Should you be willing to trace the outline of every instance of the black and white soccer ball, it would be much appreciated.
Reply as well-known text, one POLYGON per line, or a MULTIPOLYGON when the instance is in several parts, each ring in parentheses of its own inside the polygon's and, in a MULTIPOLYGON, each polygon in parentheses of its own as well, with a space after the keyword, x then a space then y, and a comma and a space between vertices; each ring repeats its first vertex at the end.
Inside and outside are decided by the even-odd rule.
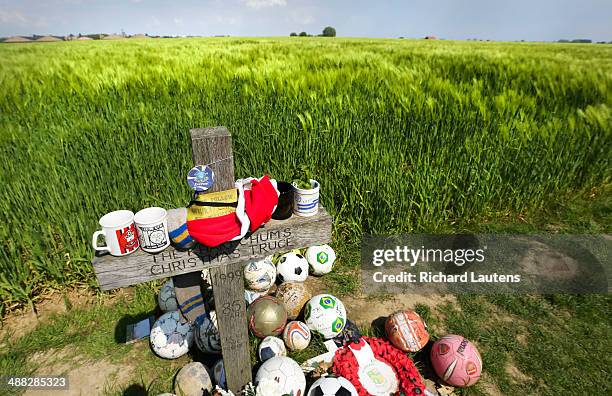
POLYGON ((310 388, 307 396, 358 396, 358 393, 356 389, 346 378, 329 376, 330 377, 323 377, 314 382, 310 388))
POLYGON ((301 253, 289 252, 282 255, 278 261, 277 270, 277 279, 279 279, 281 283, 290 282, 303 282, 307 279, 309 270, 309 265, 307 260, 301 253))
POLYGON ((261 362, 264 362, 269 359, 278 356, 287 356, 287 351, 284 342, 280 338, 272 336, 268 336, 263 339, 258 348, 258 356, 261 362))

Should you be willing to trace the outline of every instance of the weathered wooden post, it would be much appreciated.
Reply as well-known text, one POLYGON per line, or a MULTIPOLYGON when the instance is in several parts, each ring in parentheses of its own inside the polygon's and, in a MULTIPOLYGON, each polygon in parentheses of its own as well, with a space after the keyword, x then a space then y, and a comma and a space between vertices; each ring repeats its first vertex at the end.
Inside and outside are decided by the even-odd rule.
MULTIPOLYGON (((217 315, 218 328, 221 336, 221 341, 227 385, 232 391, 237 392, 252 379, 250 360, 249 341, 244 292, 244 284, 242 274, 242 262, 235 262, 230 264, 210 268, 210 272, 217 315)), ((222 191, 234 188, 235 183, 232 145, 230 132, 225 128, 207 128, 190 130, 194 164, 209 164, 215 175, 215 182, 209 192, 222 191)))
MULTIPOLYGON (((252 379, 242 271, 243 264, 250 260, 259 259, 275 253, 329 242, 331 238, 331 218, 321 206, 317 215, 308 218, 295 216, 283 221, 272 220, 237 243, 226 243, 213 249, 200 245, 189 251, 180 251, 171 246, 158 254, 149 254, 141 250, 124 257, 105 255, 93 257, 93 265, 101 290, 107 290, 202 270, 206 268, 210 269, 228 388, 236 393, 252 379)), ((209 192, 221 191, 234 188, 233 155, 230 132, 224 127, 191 129, 193 159, 195 164, 210 164, 215 174, 215 182, 209 192)))

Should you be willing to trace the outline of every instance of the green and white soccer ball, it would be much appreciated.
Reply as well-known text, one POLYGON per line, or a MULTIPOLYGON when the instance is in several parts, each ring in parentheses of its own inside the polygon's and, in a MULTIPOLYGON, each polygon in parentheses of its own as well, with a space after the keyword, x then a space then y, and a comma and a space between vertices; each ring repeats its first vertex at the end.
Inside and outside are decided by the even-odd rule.
POLYGON ((305 252, 305 256, 310 266, 311 270, 310 272, 314 275, 323 275, 328 273, 332 271, 333 265, 336 259, 336 255, 333 249, 327 244, 323 244, 309 247, 305 252))
POLYGON ((270 256, 258 261, 250 261, 245 265, 244 270, 245 285, 247 289, 254 291, 263 291, 267 290, 275 283, 276 277, 276 268, 272 262, 271 257, 270 256))
POLYGON ((257 372, 255 380, 256 385, 268 381, 277 383, 277 388, 275 394, 282 395, 288 395, 297 396, 305 394, 306 386, 306 380, 303 372, 297 362, 288 357, 282 356, 278 356, 270 359, 264 362, 257 372))
POLYGON ((277 356, 287 356, 287 351, 284 342, 280 338, 272 336, 268 336, 263 339, 258 348, 258 356, 260 361, 263 362, 277 356))
POLYGON ((306 259, 301 253, 289 252, 282 255, 279 260, 277 266, 277 277, 281 283, 290 282, 304 282, 308 276, 308 263, 306 259))
POLYGON ((304 316, 305 323, 311 331, 319 334, 326 339, 330 339, 335 337, 341 333, 346 323, 347 317, 345 308, 342 302, 335 296, 328 294, 322 294, 312 297, 305 307, 304 316))
POLYGON ((178 304, 172 279, 169 279, 161 288, 158 297, 158 304, 160 308, 163 312, 167 312, 174 311, 178 310, 178 304))
POLYGON ((182 324, 180 321, 180 315, 178 311, 172 311, 164 314, 155 322, 151 330, 150 337, 150 343, 153 350, 158 356, 168 359, 174 359, 184 355, 188 352, 191 345, 193 344, 194 336, 191 323, 186 323, 182 324))
POLYGON ((216 354, 221 352, 221 341, 217 323, 216 312, 212 309, 199 326, 196 326, 195 335, 195 341, 198 348, 203 352, 216 354))

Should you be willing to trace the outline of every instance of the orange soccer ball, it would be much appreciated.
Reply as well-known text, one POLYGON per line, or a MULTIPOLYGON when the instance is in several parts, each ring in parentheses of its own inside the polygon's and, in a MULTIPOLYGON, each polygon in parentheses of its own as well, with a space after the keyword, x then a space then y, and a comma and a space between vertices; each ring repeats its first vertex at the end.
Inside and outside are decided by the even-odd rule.
POLYGON ((405 310, 392 313, 387 319, 385 326, 387 337, 394 346, 406 352, 416 352, 420 350, 426 345, 429 340, 429 336, 426 325, 422 318, 415 312, 411 310, 405 310))

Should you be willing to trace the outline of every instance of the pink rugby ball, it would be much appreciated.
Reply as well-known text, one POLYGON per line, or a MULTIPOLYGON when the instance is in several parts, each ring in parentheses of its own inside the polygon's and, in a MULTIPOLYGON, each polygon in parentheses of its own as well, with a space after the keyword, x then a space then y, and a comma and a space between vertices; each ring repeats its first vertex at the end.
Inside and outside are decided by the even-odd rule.
POLYGON ((433 344, 430 355, 431 362, 435 372, 443 380, 450 385, 458 387, 465 387, 470 386, 477 382, 480 377, 482 369, 482 361, 479 352, 473 344, 462 336, 450 334, 443 337, 438 340, 433 344))

